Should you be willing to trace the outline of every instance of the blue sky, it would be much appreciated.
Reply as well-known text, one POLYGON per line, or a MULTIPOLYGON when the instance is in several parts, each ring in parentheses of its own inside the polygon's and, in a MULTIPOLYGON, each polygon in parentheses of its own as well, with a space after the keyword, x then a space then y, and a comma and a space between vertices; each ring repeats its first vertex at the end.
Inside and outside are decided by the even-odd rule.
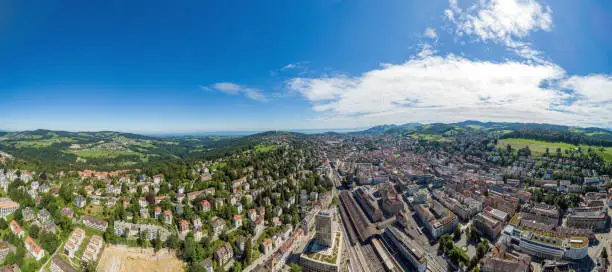
POLYGON ((608 1, 547 1, 525 0, 445 1, 172 1, 47 1, 38 2, 0 1, 0 115, 3 119, 0 129, 19 130, 40 128, 70 130, 113 130, 137 132, 185 132, 287 129, 322 129, 366 127, 379 124, 415 122, 452 122, 464 120, 542 122, 582 126, 612 127, 612 34, 612 3, 608 1))

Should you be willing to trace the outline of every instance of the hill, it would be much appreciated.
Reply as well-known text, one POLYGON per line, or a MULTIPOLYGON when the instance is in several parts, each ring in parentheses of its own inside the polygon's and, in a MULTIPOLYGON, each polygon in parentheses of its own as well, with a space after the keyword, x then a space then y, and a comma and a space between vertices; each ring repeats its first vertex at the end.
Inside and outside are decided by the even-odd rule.
MULTIPOLYGON (((176 160, 190 160, 216 157, 255 148, 259 144, 265 144, 271 138, 287 135, 279 132, 268 132, 243 137, 231 136, 191 136, 169 137, 153 137, 135 134, 108 131, 94 132, 76 132, 40 130, 33 131, 7 132, 0 135, 0 150, 8 153, 19 159, 20 163, 39 167, 43 166, 52 170, 78 170, 83 169, 106 170, 143 168, 147 165, 168 162, 176 160)), ((263 150, 261 145, 258 150, 263 150)))

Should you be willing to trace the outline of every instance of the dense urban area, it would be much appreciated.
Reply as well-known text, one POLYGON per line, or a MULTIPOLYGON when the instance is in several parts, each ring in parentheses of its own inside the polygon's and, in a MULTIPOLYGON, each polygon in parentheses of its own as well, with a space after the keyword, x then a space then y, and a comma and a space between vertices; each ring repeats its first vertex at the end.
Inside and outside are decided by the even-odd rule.
POLYGON ((318 271, 435 271, 609 271, 608 251, 612 249, 609 214, 612 203, 612 132, 602 129, 514 123, 486 123, 468 121, 454 124, 413 124, 381 126, 358 132, 309 134, 282 132, 268 132, 246 136, 209 136, 153 137, 113 132, 76 133, 44 130, 0 133, 0 271, 318 271))

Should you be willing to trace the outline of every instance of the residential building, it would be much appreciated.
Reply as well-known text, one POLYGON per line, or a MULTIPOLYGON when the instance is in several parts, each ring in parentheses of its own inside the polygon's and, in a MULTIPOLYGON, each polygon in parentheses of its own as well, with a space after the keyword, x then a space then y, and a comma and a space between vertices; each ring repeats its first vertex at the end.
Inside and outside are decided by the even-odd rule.
POLYGON ((80 195, 77 195, 74 200, 74 205, 79 208, 81 208, 85 207, 86 203, 86 198, 80 195))
POLYGON ((51 219, 51 214, 45 209, 40 209, 38 213, 38 219, 41 221, 47 221, 51 219))
POLYGON ((168 210, 167 209, 164 213, 163 217, 165 225, 166 224, 171 225, 173 221, 173 216, 172 211, 168 210))
POLYGON ((90 240, 81 259, 83 264, 86 264, 91 261, 96 261, 103 245, 103 238, 97 235, 93 235, 90 240))
POLYGON ((190 228, 189 226, 190 226, 189 222, 183 219, 179 221, 179 231, 181 235, 185 235, 189 232, 190 228))
POLYGON ((22 238, 24 235, 25 234, 23 230, 15 220, 12 220, 10 223, 10 228, 13 234, 17 235, 20 238, 22 238))
POLYGON ((26 248, 32 255, 36 260, 39 260, 43 258, 45 252, 44 251, 30 236, 27 236, 24 242, 26 248))
POLYGON ((270 254, 272 251, 274 247, 273 248, 273 243, 272 239, 268 238, 267 238, 265 239, 264 239, 261 245, 261 247, 260 249, 264 255, 270 254))
POLYGON ((607 220, 607 208, 605 205, 600 207, 583 207, 571 208, 567 217, 567 226, 570 227, 582 229, 603 230, 605 227, 607 220))
POLYGON ((108 222, 103 220, 98 219, 90 216, 84 215, 82 218, 83 224, 88 227, 101 231, 105 232, 108 226, 108 222))
POLYGON ((233 216, 232 220, 234 227, 234 228, 238 228, 238 227, 242 226, 242 219, 240 214, 237 214, 233 216))
POLYGON ((225 222, 223 219, 219 218, 218 218, 212 222, 213 233, 213 237, 218 237, 225 229, 225 222))
POLYGON ((116 235, 128 237, 133 237, 140 234, 141 232, 145 232, 147 239, 152 240, 157 238, 158 232, 160 236, 159 238, 164 242, 171 233, 165 228, 161 226, 156 225, 144 224, 135 224, 122 221, 116 221, 114 225, 114 230, 116 235))
POLYGON ((161 214, 161 208, 160 206, 156 206, 154 209, 154 215, 155 219, 159 219, 159 217, 161 214))
POLYGON ((480 271, 485 272, 524 272, 530 270, 531 258, 528 254, 519 254, 515 255, 513 254, 503 253, 503 256, 486 256, 481 260, 480 265, 480 271))
POLYGON ((0 272, 22 272, 17 264, 10 264, 8 265, 7 265, 0 267, 0 272))
POLYGON ((214 252, 214 257, 217 263, 218 264, 222 266, 226 265, 228 263, 232 260, 233 256, 233 250, 232 246, 228 243, 226 242, 214 252))
POLYGON ((83 229, 79 228, 75 228, 71 234, 68 240, 65 244, 64 246, 64 250, 65 254, 74 259, 75 255, 75 254, 85 237, 85 232, 83 229))
POLYGON ((4 241, 0 241, 0 263, 4 263, 5 259, 6 261, 6 256, 7 256, 10 250, 8 242, 4 241))
POLYGON ((19 204, 10 200, 2 199, 0 202, 0 217, 7 219, 5 218, 19 208, 19 204))
POLYGON ((210 211, 211 205, 209 201, 207 200, 202 200, 200 203, 201 208, 203 212, 207 212, 210 211))
POLYGON ((450 233, 454 231, 458 224, 458 219, 456 215, 436 201, 433 201, 431 205, 427 204, 420 204, 415 207, 416 212, 419 218, 431 235, 435 239, 439 238, 442 234, 450 233))
POLYGON ((34 219, 36 215, 35 214, 34 210, 30 207, 25 207, 27 208, 22 209, 22 213, 24 221, 29 221, 34 219))
POLYGON ((494 241, 500 234, 502 230, 503 226, 502 222, 492 217, 485 213, 479 213, 474 217, 473 222, 474 227, 482 234, 486 236, 494 241))

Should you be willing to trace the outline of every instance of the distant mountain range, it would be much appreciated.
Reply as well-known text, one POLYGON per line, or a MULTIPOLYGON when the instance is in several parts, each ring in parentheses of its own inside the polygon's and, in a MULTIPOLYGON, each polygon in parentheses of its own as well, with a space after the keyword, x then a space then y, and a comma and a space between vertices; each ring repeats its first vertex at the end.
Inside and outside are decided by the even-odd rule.
POLYGON ((608 141, 612 141, 612 131, 606 129, 593 127, 586 128, 574 127, 559 125, 534 123, 484 122, 469 120, 457 123, 434 123, 430 124, 410 123, 399 125, 382 125, 373 127, 363 131, 353 132, 355 134, 382 134, 403 133, 410 132, 428 134, 440 134, 460 128, 467 129, 491 132, 496 131, 503 132, 527 130, 540 130, 564 132, 581 134, 585 136, 608 141))

